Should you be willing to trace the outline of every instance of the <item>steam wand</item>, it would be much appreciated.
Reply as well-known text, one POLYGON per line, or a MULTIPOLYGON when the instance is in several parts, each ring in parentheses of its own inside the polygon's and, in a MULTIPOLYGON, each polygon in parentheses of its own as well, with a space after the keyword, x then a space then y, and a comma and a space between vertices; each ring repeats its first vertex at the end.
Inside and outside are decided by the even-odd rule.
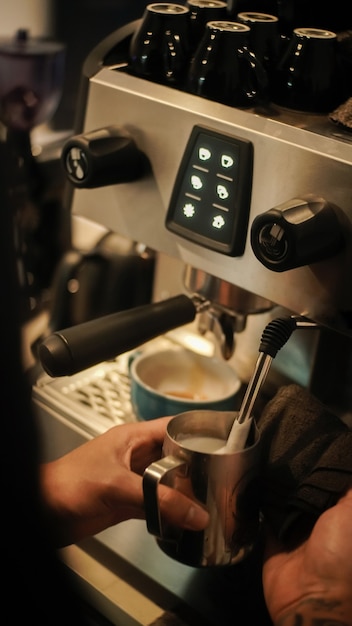
POLYGON ((306 329, 319 328, 318 324, 305 318, 294 316, 289 317, 284 317, 273 320, 266 326, 263 332, 259 348, 259 354, 253 374, 250 380, 238 414, 234 422, 227 441, 225 447, 227 451, 239 449, 239 438, 245 443, 244 435, 246 438, 251 422, 253 407, 262 386, 266 378, 272 362, 278 352, 285 344, 290 337, 293 331, 299 328, 306 329), (239 434, 239 425, 243 425, 243 433, 239 434))

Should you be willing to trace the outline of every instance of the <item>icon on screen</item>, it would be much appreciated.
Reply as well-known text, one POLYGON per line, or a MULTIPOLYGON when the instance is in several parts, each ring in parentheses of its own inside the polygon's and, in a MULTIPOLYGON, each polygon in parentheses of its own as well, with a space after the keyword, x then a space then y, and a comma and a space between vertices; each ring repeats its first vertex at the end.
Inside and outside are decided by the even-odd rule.
POLYGON ((225 221, 222 215, 217 215, 215 216, 214 216, 212 224, 213 227, 219 230, 223 228, 225 225, 225 221))
POLYGON ((211 157, 211 152, 209 149, 202 147, 200 147, 198 153, 199 159, 203 161, 206 161, 210 159, 211 157))
POLYGON ((185 217, 190 218, 194 216, 195 212, 195 208, 194 204, 190 203, 186 203, 183 207, 183 215, 184 213, 185 217))
POLYGON ((201 178, 200 177, 196 175, 192 175, 191 178, 191 184, 193 188, 198 190, 202 188, 203 187, 203 183, 201 178))
POLYGON ((216 189, 218 197, 223 200, 227 199, 229 197, 229 193, 227 187, 221 184, 219 184, 218 186, 217 184, 217 189, 216 189))
POLYGON ((225 168, 229 168, 233 166, 234 164, 234 160, 231 156, 226 154, 222 154, 221 157, 221 166, 225 168))

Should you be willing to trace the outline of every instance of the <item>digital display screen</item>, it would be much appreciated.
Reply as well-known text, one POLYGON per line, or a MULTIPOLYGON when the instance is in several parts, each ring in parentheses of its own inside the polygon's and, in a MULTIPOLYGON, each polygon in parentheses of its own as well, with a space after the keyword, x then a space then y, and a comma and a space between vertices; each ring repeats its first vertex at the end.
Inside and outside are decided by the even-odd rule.
POLYGON ((222 252, 226 254, 237 255, 243 254, 247 233, 252 177, 252 144, 247 141, 215 132, 196 125, 191 135, 177 177, 166 221, 166 228, 199 244, 222 252))

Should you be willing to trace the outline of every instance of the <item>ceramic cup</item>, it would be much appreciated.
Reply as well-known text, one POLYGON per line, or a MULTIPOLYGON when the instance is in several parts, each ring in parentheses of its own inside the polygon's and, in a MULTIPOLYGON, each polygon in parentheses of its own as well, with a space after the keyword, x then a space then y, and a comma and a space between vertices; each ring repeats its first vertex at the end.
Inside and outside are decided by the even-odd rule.
POLYGON ((316 113, 326 113, 332 110, 343 101, 343 82, 337 49, 337 35, 331 31, 314 28, 296 28, 276 69, 274 83, 272 89, 272 99, 278 105, 295 110, 316 113))
POLYGON ((187 0, 186 5, 189 9, 190 13, 190 35, 192 52, 197 48, 197 47, 204 34, 205 29, 207 22, 217 20, 227 20, 227 3, 220 0, 187 0))
POLYGON ((207 23, 204 35, 196 51, 189 69, 187 87, 191 93, 235 107, 248 107, 257 103, 267 90, 268 78, 264 67, 249 48, 248 36, 251 29, 244 24, 230 21, 212 21, 207 23))
POLYGON ((220 410, 235 410, 238 406, 237 395, 241 386, 241 382, 232 367, 225 362, 217 358, 204 356, 182 348, 142 353, 132 358, 130 362, 131 396, 132 406, 137 419, 148 420, 167 415, 172 415, 189 410, 199 408, 210 408, 220 410))
POLYGON ((194 410, 173 417, 168 425, 163 447, 163 457, 146 468, 143 478, 144 504, 148 531, 155 536, 161 549, 169 556, 189 566, 200 567, 232 565, 241 561, 251 552, 258 538, 260 526, 258 483, 261 459, 259 434, 254 421, 244 450, 227 453, 216 452, 226 443, 235 415, 234 411, 228 412, 194 410), (202 531, 189 531, 163 524, 160 515, 158 496, 158 486, 161 482, 182 492, 193 498, 208 510, 210 517, 209 525, 202 531))
POLYGON ((268 97, 270 97, 270 84, 273 79, 274 73, 280 57, 281 47, 282 44, 279 29, 279 21, 277 17, 270 14, 254 12, 240 12, 237 16, 237 21, 248 26, 250 30, 248 37, 251 50, 254 52, 257 58, 263 65, 268 75, 268 97))
POLYGON ((153 3, 147 5, 139 26, 132 37, 129 52, 129 70, 136 75, 155 82, 177 86, 182 83, 188 67, 190 55, 189 18, 189 9, 182 5, 171 3, 153 3))

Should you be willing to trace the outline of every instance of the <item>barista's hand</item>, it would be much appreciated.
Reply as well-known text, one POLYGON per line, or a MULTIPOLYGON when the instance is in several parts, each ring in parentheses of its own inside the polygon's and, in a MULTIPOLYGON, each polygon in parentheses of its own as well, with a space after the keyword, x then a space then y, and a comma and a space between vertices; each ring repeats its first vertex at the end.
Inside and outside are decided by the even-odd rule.
MULTIPOLYGON (((41 466, 41 481, 45 505, 56 532, 58 545, 67 545, 129 518, 144 518, 142 483, 142 475, 145 468, 152 462, 161 457, 161 450, 167 423, 170 418, 163 418, 147 422, 133 423, 114 427, 102 435, 84 444, 57 460, 41 466)), ((204 528, 208 522, 208 514, 181 494, 164 486, 160 486, 160 510, 167 520, 179 526, 195 530, 204 528)))
POLYGON ((263 569, 263 584, 267 607, 275 626, 293 626, 300 624, 307 626, 352 626, 352 488, 335 506, 324 512, 318 520, 308 540, 291 552, 284 552, 271 536, 268 540, 267 553, 263 569))

